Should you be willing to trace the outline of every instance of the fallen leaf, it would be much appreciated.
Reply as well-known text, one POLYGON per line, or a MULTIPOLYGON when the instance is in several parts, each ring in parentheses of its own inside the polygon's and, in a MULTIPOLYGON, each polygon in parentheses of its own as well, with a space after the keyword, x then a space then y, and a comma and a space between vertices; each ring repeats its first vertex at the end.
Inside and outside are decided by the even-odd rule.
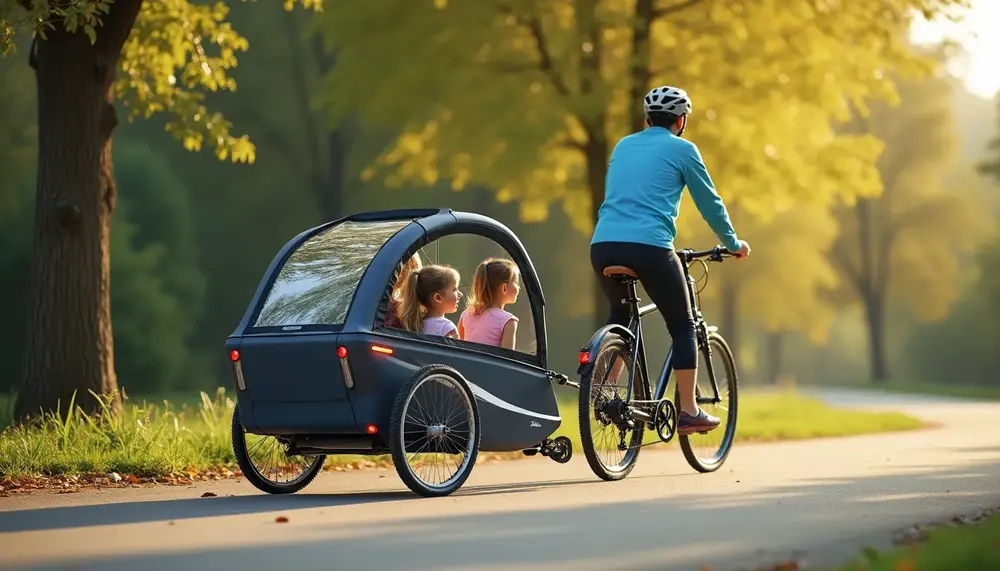
POLYGON ((275 522, 278 523, 288 523, 289 519, 285 516, 279 516, 275 518, 275 522))
POLYGON ((218 495, 212 492, 204 492, 201 496, 202 498, 209 497, 215 497, 218 495))

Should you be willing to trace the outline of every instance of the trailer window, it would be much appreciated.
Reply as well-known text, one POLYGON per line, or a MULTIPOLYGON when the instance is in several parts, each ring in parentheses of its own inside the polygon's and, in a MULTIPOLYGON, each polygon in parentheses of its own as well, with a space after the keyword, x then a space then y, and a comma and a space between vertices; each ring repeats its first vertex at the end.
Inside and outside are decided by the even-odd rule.
POLYGON ((409 219, 377 222, 360 222, 348 221, 325 230, 307 239, 286 260, 271 288, 255 323, 255 327, 264 327, 306 325, 338 325, 343 323, 360 280, 369 263, 387 240, 411 221, 409 219))

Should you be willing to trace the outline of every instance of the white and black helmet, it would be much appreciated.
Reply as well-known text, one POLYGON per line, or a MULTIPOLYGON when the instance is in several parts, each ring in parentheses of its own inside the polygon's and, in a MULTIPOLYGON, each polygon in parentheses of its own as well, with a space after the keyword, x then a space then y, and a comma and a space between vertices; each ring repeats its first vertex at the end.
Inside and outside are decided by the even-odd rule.
POLYGON ((663 112, 679 116, 689 114, 692 109, 691 100, 685 91, 676 87, 666 86, 662 86, 653 89, 644 97, 644 111, 647 117, 650 113, 663 112))

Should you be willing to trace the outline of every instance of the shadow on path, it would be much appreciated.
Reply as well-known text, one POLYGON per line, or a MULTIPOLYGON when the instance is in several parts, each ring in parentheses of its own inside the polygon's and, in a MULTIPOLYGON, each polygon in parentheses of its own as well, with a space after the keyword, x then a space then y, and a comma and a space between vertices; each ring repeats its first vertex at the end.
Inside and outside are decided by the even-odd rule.
MULTIPOLYGON (((406 492, 395 492, 279 497, 254 496, 205 500, 181 500, 13 512, 2 522, 2 530, 41 529, 259 512, 324 506, 332 508, 319 522, 298 528, 309 537, 297 537, 294 522, 251 546, 185 550, 182 546, 149 552, 72 562, 77 569, 123 570, 230 569, 278 569, 291 565, 345 569, 363 561, 365 569, 427 571, 468 568, 581 569, 697 569, 706 564, 717 570, 755 566, 754 559, 806 549, 811 563, 836 561, 853 554, 859 545, 884 542, 892 530, 911 523, 942 518, 964 509, 1000 504, 1000 460, 993 459, 952 468, 926 467, 907 473, 854 478, 825 478, 775 486, 753 494, 740 494, 737 484, 721 483, 717 493, 663 497, 654 499, 570 507, 422 517, 375 523, 353 522, 339 516, 335 508, 352 504, 407 500, 424 501, 406 492)), ((463 495, 516 493, 550 487, 595 482, 582 480, 472 487, 463 495)), ((205 526, 206 533, 226 533, 205 526)))

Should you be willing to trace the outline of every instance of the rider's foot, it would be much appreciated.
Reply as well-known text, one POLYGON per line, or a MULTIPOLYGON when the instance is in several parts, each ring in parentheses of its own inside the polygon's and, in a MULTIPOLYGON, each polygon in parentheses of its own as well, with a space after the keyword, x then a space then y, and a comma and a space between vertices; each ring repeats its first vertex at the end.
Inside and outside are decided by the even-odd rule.
POLYGON ((719 418, 710 415, 703 410, 699 409, 696 415, 692 415, 682 410, 679 415, 678 432, 683 435, 690 434, 697 432, 707 432, 713 430, 719 426, 721 422, 719 418))

